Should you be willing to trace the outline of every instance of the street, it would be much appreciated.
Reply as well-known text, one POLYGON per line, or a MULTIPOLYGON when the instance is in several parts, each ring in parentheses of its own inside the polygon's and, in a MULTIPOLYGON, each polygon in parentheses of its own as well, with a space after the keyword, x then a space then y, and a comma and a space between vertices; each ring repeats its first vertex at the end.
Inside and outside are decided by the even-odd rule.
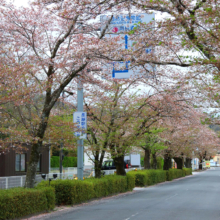
POLYGON ((59 220, 57 219, 67 220, 71 219, 78 220, 86 220, 90 219, 99 220, 141 220, 145 219, 150 220, 197 220, 220 219, 220 205, 219 201, 220 189, 220 168, 212 168, 210 170, 198 173, 192 176, 164 183, 146 188, 135 188, 135 193, 129 193, 118 196, 102 199, 98 201, 89 202, 88 204, 71 207, 66 210, 51 213, 40 218, 42 219, 48 219, 59 220))

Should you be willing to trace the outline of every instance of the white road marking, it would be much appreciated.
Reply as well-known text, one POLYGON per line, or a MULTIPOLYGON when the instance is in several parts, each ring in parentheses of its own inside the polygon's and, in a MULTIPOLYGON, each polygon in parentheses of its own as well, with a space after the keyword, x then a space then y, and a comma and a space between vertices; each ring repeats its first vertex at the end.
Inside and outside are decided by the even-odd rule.
POLYGON ((178 195, 179 194, 176 194, 166 199, 166 200, 170 200, 169 199, 174 197, 178 195))
POLYGON ((135 216, 139 214, 138 212, 132 215, 128 218, 127 218, 123 220, 128 220, 135 216))

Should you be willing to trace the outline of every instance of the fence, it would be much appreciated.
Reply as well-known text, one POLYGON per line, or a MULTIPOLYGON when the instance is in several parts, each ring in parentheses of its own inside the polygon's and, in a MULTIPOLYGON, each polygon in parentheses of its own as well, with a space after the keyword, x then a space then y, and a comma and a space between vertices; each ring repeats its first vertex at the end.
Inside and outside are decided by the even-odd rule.
MULTIPOLYGON (((26 176, 24 175, 22 176, 16 176, 4 177, 0 177, 0 189, 7 189, 15 187, 23 187, 25 183, 25 180, 26 176)), ((54 169, 51 173, 47 174, 45 174, 45 180, 48 180, 48 182, 50 178, 51 180, 58 179, 73 179, 77 177, 77 169, 72 169, 72 172, 68 172, 67 173, 68 169, 64 170, 65 171, 61 174, 58 172, 54 172, 58 170, 56 170, 54 169), (55 178, 54 179, 54 174, 57 174, 57 177, 55 178)), ((87 169, 86 171, 85 169, 83 174, 85 178, 89 178, 96 175, 93 169, 87 169)), ((42 175, 36 175, 35 183, 37 184, 43 180, 42 175)), ((115 170, 102 170, 106 173, 104 174, 107 175, 113 174, 117 171, 115 170)), ((134 169, 126 169, 126 172, 133 170, 134 169)))

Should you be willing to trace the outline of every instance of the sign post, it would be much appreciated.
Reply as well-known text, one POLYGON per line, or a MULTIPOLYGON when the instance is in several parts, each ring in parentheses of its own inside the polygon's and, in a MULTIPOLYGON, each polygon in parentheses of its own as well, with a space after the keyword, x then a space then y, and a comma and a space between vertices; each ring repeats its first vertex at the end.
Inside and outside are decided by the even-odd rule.
POLYGON ((77 176, 79 180, 83 180, 83 168, 84 170, 83 164, 84 146, 83 139, 86 139, 86 134, 85 132, 87 128, 87 116, 86 112, 83 112, 83 87, 82 83, 80 79, 78 79, 77 90, 77 112, 74 113, 73 118, 73 122, 77 124, 77 129, 78 129, 75 133, 75 137, 76 135, 79 139, 77 141, 77 176))

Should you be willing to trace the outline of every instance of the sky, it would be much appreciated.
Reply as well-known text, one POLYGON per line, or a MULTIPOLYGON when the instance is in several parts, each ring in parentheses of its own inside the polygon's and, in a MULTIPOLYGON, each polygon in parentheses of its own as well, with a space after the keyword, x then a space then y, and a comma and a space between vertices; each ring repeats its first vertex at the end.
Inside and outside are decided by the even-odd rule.
POLYGON ((14 0, 13 3, 14 1, 15 5, 20 6, 27 6, 28 4, 28 0, 14 0))

